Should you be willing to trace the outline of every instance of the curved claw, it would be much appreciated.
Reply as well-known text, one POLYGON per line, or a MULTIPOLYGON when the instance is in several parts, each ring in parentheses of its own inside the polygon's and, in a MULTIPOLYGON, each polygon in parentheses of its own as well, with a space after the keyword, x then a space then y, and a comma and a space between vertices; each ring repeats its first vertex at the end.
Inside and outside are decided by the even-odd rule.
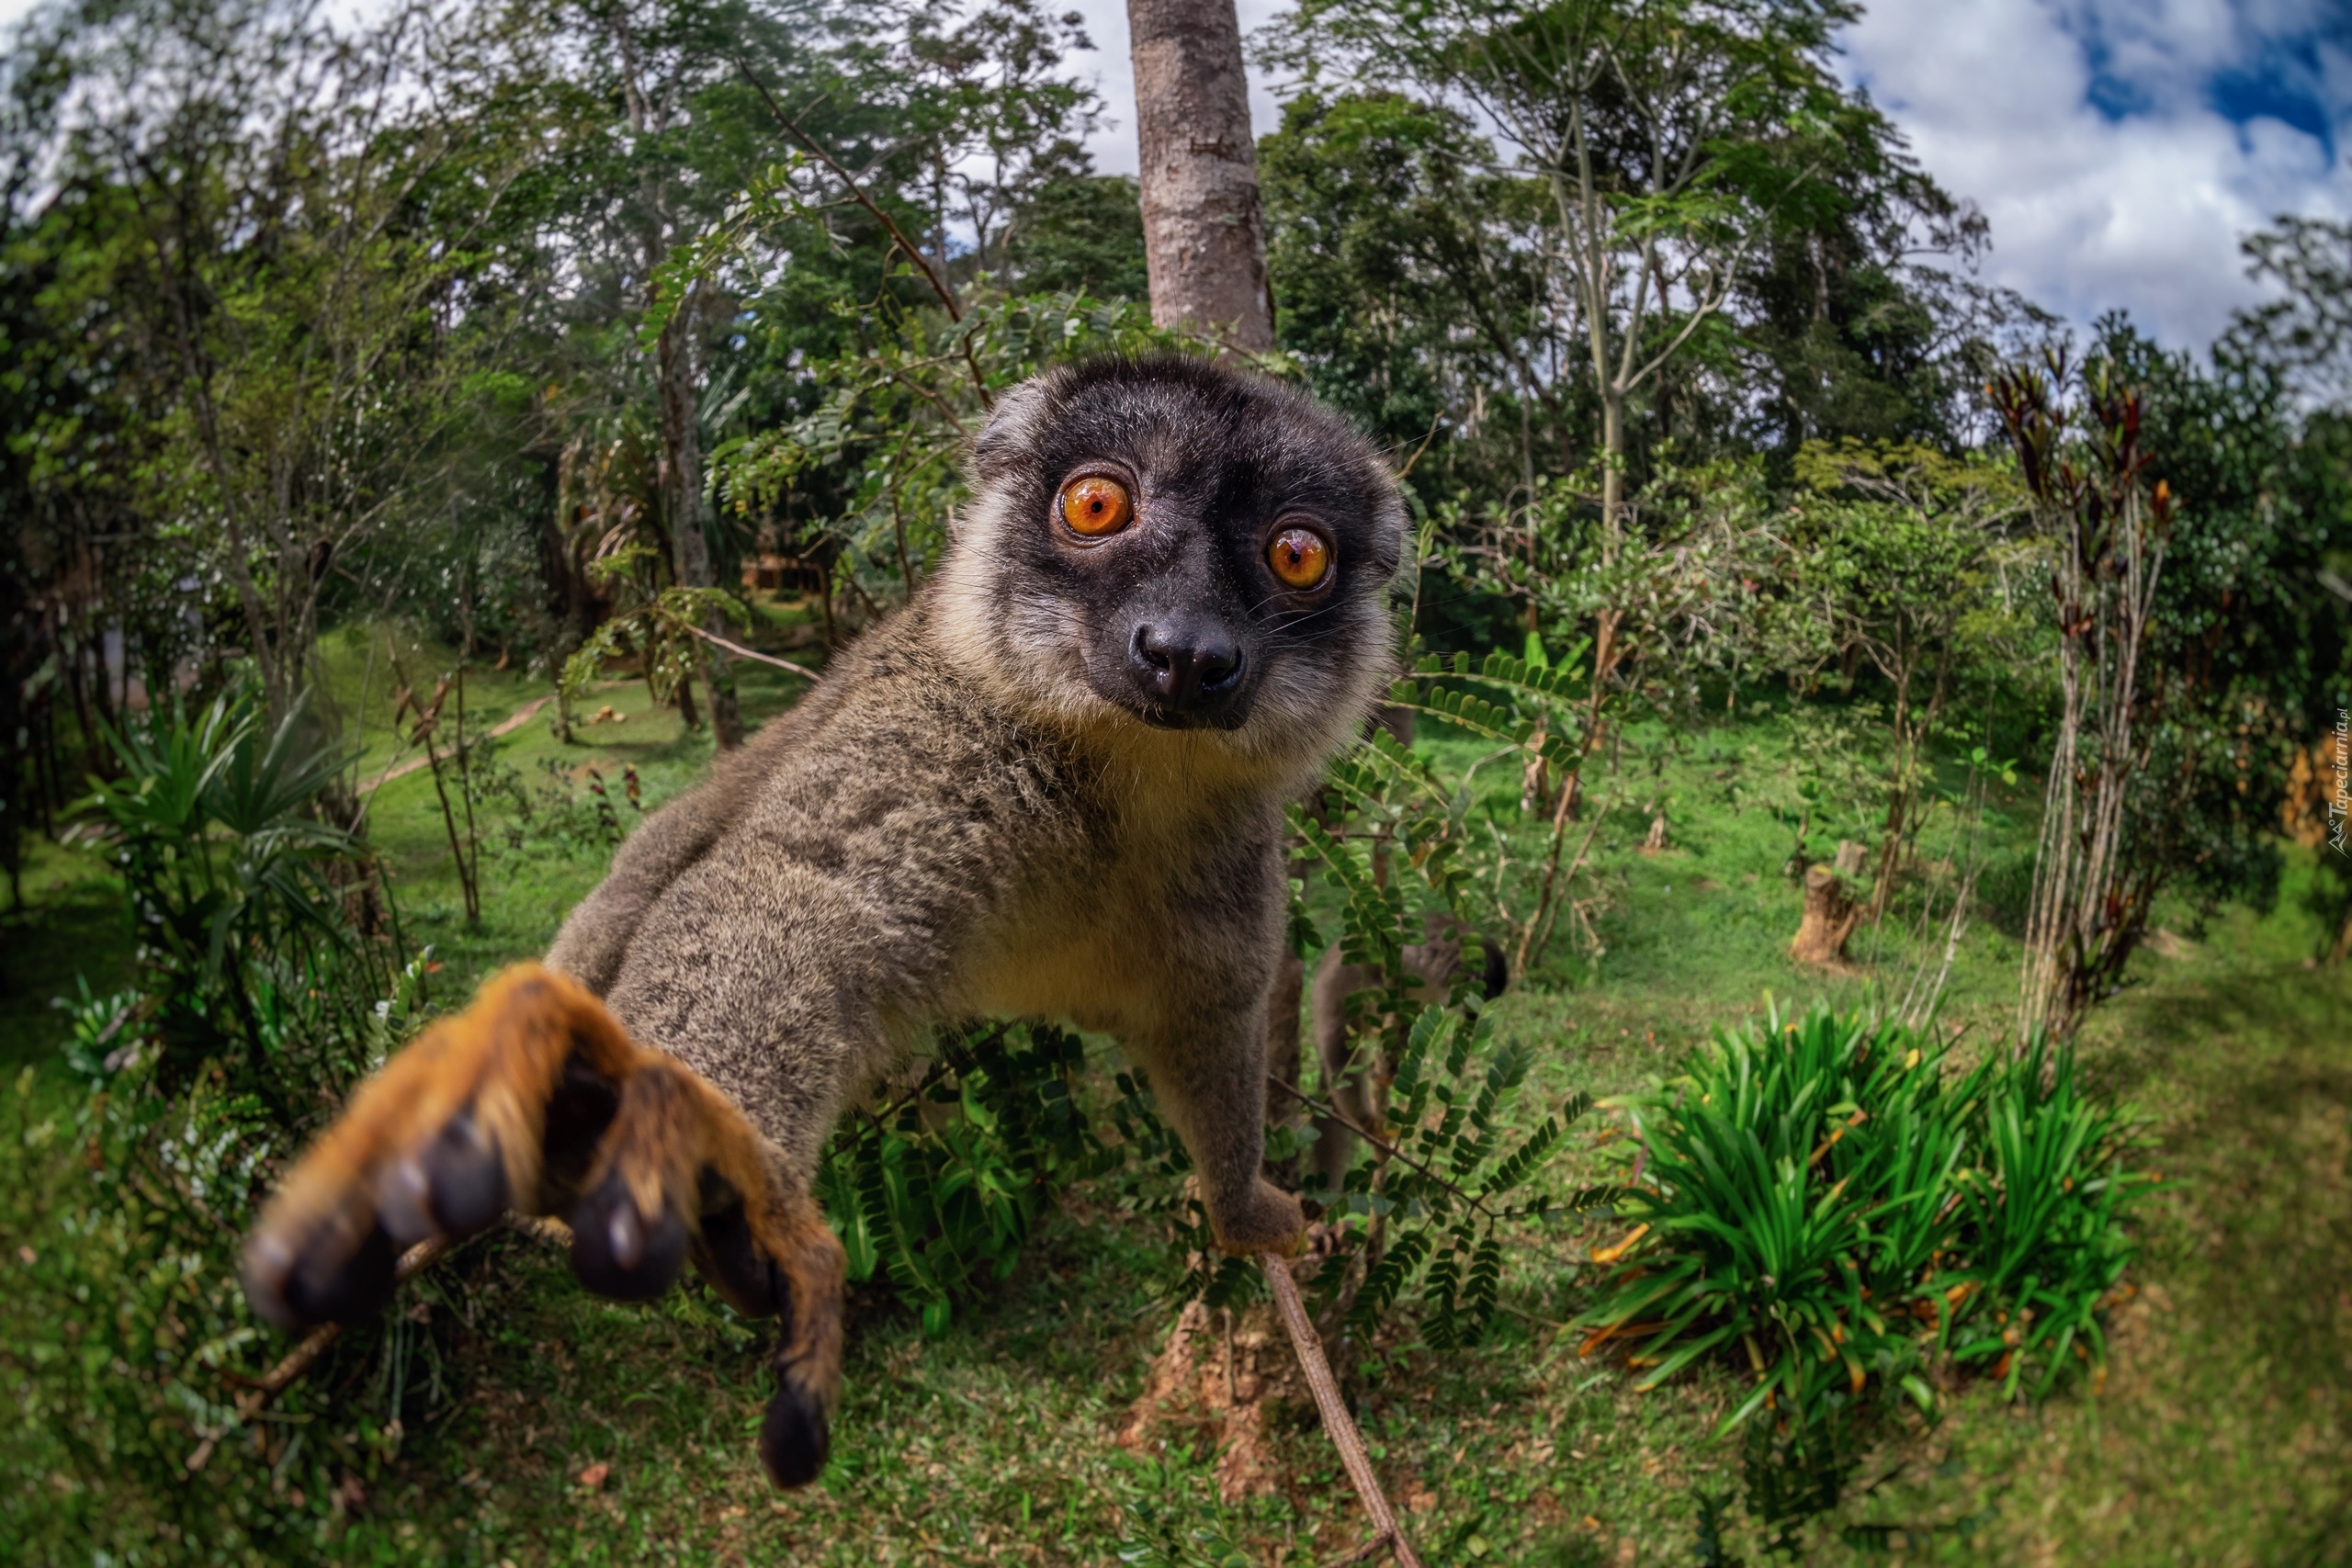
POLYGON ((642 1302, 656 1299, 676 1280, 685 1262, 689 1237, 685 1221, 666 1203, 650 1215, 642 1213, 617 1169, 577 1202, 571 1216, 572 1238, 569 1256, 576 1277, 591 1291, 614 1300, 642 1302))

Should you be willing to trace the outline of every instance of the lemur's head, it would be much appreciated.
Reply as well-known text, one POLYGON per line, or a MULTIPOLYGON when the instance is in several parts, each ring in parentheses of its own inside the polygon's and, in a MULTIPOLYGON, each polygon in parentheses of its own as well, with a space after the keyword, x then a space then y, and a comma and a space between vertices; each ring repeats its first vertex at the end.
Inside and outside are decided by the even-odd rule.
POLYGON ((1317 765, 1351 735, 1394 670, 1394 636, 1385 601, 1404 547, 1404 512, 1389 468, 1363 438, 1301 392, 1194 356, 1080 361, 1035 378, 1003 397, 974 446, 970 469, 976 498, 944 561, 934 623, 950 650, 1034 711, 1076 724, 1195 732, 1201 743, 1284 772, 1317 765))

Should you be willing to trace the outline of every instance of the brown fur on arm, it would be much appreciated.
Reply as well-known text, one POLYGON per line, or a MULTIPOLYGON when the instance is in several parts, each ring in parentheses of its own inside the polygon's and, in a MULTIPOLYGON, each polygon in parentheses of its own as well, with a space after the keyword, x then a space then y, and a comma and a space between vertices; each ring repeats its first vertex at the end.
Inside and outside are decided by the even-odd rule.
POLYGON ((830 678, 793 708, 763 727, 747 744, 720 755, 705 783, 653 812, 624 840, 604 879, 566 919, 545 960, 548 966, 576 978, 600 998, 610 992, 642 919, 665 891, 697 863, 736 825, 781 761, 840 702, 848 682, 830 678))

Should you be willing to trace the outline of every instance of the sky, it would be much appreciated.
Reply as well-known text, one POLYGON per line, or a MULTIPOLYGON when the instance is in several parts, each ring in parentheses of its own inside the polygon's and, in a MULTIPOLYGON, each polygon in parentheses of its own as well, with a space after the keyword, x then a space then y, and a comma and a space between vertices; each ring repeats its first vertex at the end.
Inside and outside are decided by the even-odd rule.
MULTIPOLYGON (((2225 325, 2232 309, 2259 297, 2245 275, 2239 236, 2284 212, 2352 219, 2352 0, 1869 0, 1865 16, 1843 35, 1842 70, 1901 127, 1926 169, 1954 195, 1976 201, 1990 220, 1993 247, 1978 273, 2078 323, 2120 306, 2169 344, 2203 346, 2225 325)), ((1136 167, 1125 0, 1048 0, 1080 11, 1097 51, 1072 62, 1098 85, 1109 114, 1090 146, 1102 170, 1130 174, 1136 167)), ((1278 121, 1277 86, 1252 72, 1253 120, 1261 134, 1278 121)), ((1245 35, 1265 24, 1288 0, 1237 0, 1245 35)), ((32 0, 0 0, 0 24, 16 19, 32 0)))
MULTIPOLYGON (((1955 196, 1974 200, 1990 220, 1992 245, 1977 274, 2080 324, 2118 307, 2168 344, 2204 346, 2226 325, 2232 309, 2260 297, 2245 275, 2238 238, 2283 212, 2352 219, 2352 0, 1870 0, 1862 20, 1843 34, 1842 69, 1903 130, 1926 170, 1955 196)), ((1136 165, 1125 0, 1074 0, 1098 49, 1078 65, 1094 75, 1112 119, 1090 144, 1102 169, 1131 173, 1136 165)), ((1253 71, 1253 121, 1261 135, 1278 122, 1274 87, 1253 71)), ((1237 0, 1245 36, 1284 7, 1287 0, 1237 0)))

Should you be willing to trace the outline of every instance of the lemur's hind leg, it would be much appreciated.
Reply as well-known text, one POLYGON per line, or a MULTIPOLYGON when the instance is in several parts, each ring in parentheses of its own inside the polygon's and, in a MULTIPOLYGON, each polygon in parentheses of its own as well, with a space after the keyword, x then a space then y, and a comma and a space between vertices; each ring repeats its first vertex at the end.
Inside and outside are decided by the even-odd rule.
POLYGON ((780 1382, 762 1434, 762 1459, 779 1485, 805 1484, 822 1469, 839 1383, 842 1251, 810 1199, 732 1103, 681 1062, 637 1045, 604 1005, 571 979, 526 964, 490 982, 465 1013, 436 1024, 362 1087, 344 1114, 285 1179, 247 1242, 243 1274, 248 1295, 260 1314, 288 1328, 353 1318, 383 1304, 400 1250, 427 1237, 460 1238, 483 1229, 507 1209, 566 1215, 572 1226, 572 1269, 586 1287, 616 1299, 648 1299, 670 1286, 687 1257, 740 1311, 785 1318, 775 1362, 780 1382))

